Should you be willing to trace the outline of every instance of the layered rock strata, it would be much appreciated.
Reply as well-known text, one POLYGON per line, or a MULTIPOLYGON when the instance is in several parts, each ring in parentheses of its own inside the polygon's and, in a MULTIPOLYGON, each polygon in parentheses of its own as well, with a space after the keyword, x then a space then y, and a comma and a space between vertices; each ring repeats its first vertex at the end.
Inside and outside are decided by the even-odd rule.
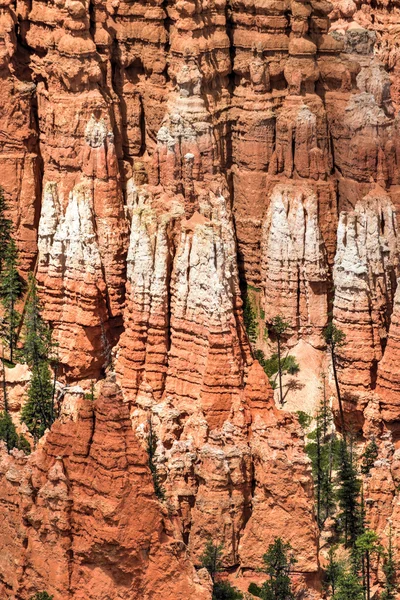
MULTIPOLYGON (((367 438, 397 427, 398 266, 397 225, 399 170, 398 125, 384 67, 374 55, 374 38, 364 27, 335 25, 330 35, 331 2, 286 0, 282 2, 103 2, 63 1, 53 4, 4 1, 0 7, 0 74, 6 101, 0 108, 1 154, 5 189, 21 252, 21 272, 36 267, 45 318, 52 324, 59 351, 61 384, 72 384, 114 373, 118 384, 107 382, 94 406, 84 402, 74 421, 57 423, 31 458, 3 456, 2 517, 7 524, 6 545, 13 529, 19 533, 2 559, 1 582, 4 593, 25 600, 44 586, 57 597, 210 597, 209 583, 193 571, 209 537, 224 545, 224 566, 239 573, 258 569, 269 542, 280 535, 292 543, 297 557, 297 574, 309 597, 318 597, 318 546, 309 465, 295 418, 275 408, 272 391, 263 370, 253 357, 243 322, 240 287, 253 291, 266 322, 281 313, 290 325, 286 342, 303 350, 313 345, 312 356, 325 349, 321 333, 331 315, 348 340, 338 355, 339 375, 347 410, 367 438), (144 454, 151 426, 158 440, 155 459, 170 516, 154 496, 144 454)), ((349 22, 357 11, 388 16, 383 7, 341 1, 337 15, 349 22)), ((261 322, 258 343, 267 353, 275 349, 261 322)), ((381 504, 388 516, 398 499, 392 488, 381 504)), ((78 411, 65 401, 61 414, 78 411)), ((313 378, 318 379, 321 360, 315 360, 313 378)))
POLYGON ((140 447, 132 429, 127 408, 115 383, 104 383, 96 403, 81 400, 76 420, 57 423, 36 452, 28 459, 18 452, 9 457, 2 449, 1 469, 2 479, 1 493, 2 517, 0 588, 3 598, 28 598, 38 590, 45 589, 56 597, 105 599, 115 595, 127 599, 164 598, 168 596, 182 600, 190 596, 206 600, 211 597, 207 574, 202 585, 187 557, 184 545, 173 537, 173 525, 155 498, 146 455, 140 447))

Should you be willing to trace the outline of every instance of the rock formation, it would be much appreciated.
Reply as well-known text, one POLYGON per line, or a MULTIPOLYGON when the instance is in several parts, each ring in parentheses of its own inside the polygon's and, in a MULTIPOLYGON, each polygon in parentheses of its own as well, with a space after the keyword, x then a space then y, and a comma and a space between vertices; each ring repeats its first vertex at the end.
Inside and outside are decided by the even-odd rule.
MULTIPOLYGON (((310 468, 296 416, 275 407, 274 393, 248 338, 243 317, 243 298, 250 298, 257 308, 257 349, 270 354, 276 349, 266 326, 280 313, 290 325, 284 343, 318 382, 323 367, 329 393, 331 373, 322 331, 331 319, 346 334, 346 343, 338 352, 339 382, 343 392, 346 418, 364 441, 376 435, 389 486, 379 494, 383 478, 374 466, 369 482, 369 517, 387 534, 386 518, 397 519, 397 451, 394 446, 399 424, 399 267, 398 224, 400 172, 396 33, 397 3, 322 0, 159 2, 61 0, 57 2, 0 0, 0 74, 4 100, 0 107, 0 160, 3 185, 20 250, 21 275, 36 271, 44 318, 50 322, 58 345, 61 416, 29 458, 1 451, 0 516, 4 532, 0 556, 0 592, 13 600, 27 600, 42 588, 60 598, 211 598, 210 581, 198 562, 209 537, 223 545, 223 564, 240 582, 243 574, 255 573, 270 542, 278 535, 291 542, 296 554, 296 581, 308 598, 320 598, 320 559, 310 468), (150 431, 156 436, 155 463, 165 497, 160 503, 154 495, 146 453, 150 431), (90 380, 98 381, 95 404, 84 398, 90 380)), ((24 392, 11 377, 13 417, 17 425, 24 392)), ((315 409, 302 394, 301 373, 292 410, 315 409)))
POLYGON ((31 597, 37 590, 47 589, 57 597, 105 599, 113 595, 128 599, 163 598, 167 595, 182 600, 190 595, 205 600, 211 597, 207 588, 207 575, 203 586, 188 559, 184 545, 173 537, 173 526, 166 513, 162 513, 156 500, 146 462, 146 455, 140 447, 130 424, 129 413, 116 384, 105 383, 95 404, 81 400, 76 420, 57 423, 35 454, 26 459, 18 450, 12 457, 2 452, 1 470, 2 542, 2 561, 0 587, 2 597, 31 597))

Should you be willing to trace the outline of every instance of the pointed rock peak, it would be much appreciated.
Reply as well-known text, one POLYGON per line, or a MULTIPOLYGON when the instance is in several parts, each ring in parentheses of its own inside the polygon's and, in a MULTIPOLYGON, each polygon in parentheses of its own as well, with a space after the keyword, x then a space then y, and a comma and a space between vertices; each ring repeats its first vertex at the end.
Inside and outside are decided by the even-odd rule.
POLYGON ((182 222, 182 226, 188 229, 193 231, 197 225, 204 225, 211 222, 205 216, 201 214, 197 211, 195 211, 193 215, 187 221, 186 219, 182 222))

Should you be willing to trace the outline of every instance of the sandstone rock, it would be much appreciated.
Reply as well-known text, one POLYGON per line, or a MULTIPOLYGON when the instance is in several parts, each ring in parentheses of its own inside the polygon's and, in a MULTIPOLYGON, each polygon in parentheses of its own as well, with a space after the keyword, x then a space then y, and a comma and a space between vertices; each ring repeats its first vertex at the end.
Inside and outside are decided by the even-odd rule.
POLYGON ((163 598, 167 595, 182 600, 189 596, 209 600, 210 592, 201 583, 187 557, 183 545, 172 538, 169 519, 156 500, 145 453, 140 448, 131 427, 128 410, 116 385, 105 382, 94 405, 89 401, 82 402, 77 422, 55 425, 42 448, 28 458, 19 455, 9 456, 2 450, 0 471, 2 480, 1 495, 2 514, 8 516, 3 525, 0 588, 3 594, 26 598, 43 589, 60 598, 105 598, 117 594, 122 598, 163 598))
MULTIPOLYGON (((309 351, 308 381, 319 382, 321 368, 328 371, 321 334, 331 312, 348 339, 339 356, 340 383, 346 396, 346 415, 365 436, 382 436, 382 472, 374 468, 369 492, 377 508, 370 511, 380 531, 386 531, 382 515, 397 520, 397 454, 385 446, 386 426, 396 431, 398 419, 398 275, 397 220, 400 178, 397 64, 397 12, 384 2, 320 1, 147 2, 62 0, 54 3, 4 1, 0 8, 0 72, 4 101, 0 108, 0 165, 21 254, 21 273, 36 267, 45 318, 52 323, 60 354, 60 386, 67 384, 60 418, 30 458, 4 455, 1 517, 4 529, 0 590, 25 600, 43 586, 60 598, 210 598, 208 575, 193 570, 210 536, 224 545, 224 565, 230 569, 256 570, 269 542, 277 535, 290 540, 298 557, 295 586, 310 598, 319 596, 318 546, 309 465, 295 418, 276 409, 267 377, 253 356, 244 327, 240 287, 253 290, 259 306, 257 346, 269 354, 275 349, 265 333, 264 320, 281 313, 291 324, 289 344, 302 358, 309 351), (145 456, 150 424, 158 440, 155 458, 170 515, 155 499, 145 456), (121 391, 107 380, 93 407, 83 397, 90 380, 114 371, 121 391)), ((22 402, 13 383, 13 418, 22 402)), ((318 393, 303 403, 311 413, 318 393)), ((299 389, 290 407, 303 406, 299 389)))

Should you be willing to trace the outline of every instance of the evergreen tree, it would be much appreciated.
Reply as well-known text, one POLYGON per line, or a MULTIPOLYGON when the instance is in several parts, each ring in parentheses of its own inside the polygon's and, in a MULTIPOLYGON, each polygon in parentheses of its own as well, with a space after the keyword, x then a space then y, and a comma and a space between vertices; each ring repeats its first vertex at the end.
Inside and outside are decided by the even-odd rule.
POLYGON ((30 454, 30 447, 29 443, 22 434, 18 435, 15 427, 9 414, 5 372, 4 358, 2 361, 3 372, 2 379, 4 412, 0 412, 0 439, 6 443, 7 451, 9 452, 14 448, 23 450, 25 454, 30 454))
POLYGON ((360 481, 357 476, 357 472, 351 455, 348 450, 346 442, 343 440, 340 445, 338 477, 339 488, 337 493, 339 504, 341 511, 340 517, 346 546, 353 547, 359 532, 359 497, 361 485, 360 481))
POLYGON ((394 558, 393 552, 392 535, 392 528, 390 525, 389 538, 389 542, 387 554, 385 560, 383 567, 383 571, 385 576, 385 584, 384 589, 380 597, 380 600, 395 600, 397 593, 398 586, 395 584, 396 570, 396 564, 394 558))
POLYGON ((350 571, 351 572, 343 572, 339 579, 338 584, 337 591, 331 600, 363 600, 363 588, 356 574, 350 571))
POLYGON ((223 546, 215 544, 210 538, 207 543, 203 554, 200 559, 202 567, 206 568, 210 575, 213 582, 215 581, 215 578, 218 572, 220 572, 222 568, 222 554, 223 546))
MULTIPOLYGON (((254 352, 254 356, 259 362, 269 379, 272 388, 276 390, 276 379, 275 375, 279 373, 279 367, 278 354, 274 353, 270 358, 266 359, 263 351, 257 348, 254 352)), ((295 357, 291 355, 287 355, 281 359, 281 373, 287 373, 294 375, 298 373, 300 369, 299 365, 295 357)))
POLYGON ((53 600, 54 596, 52 595, 50 595, 45 591, 41 592, 37 592, 34 596, 32 596, 31 600, 53 600))
POLYGON ((6 443, 7 451, 10 452, 14 448, 18 446, 18 435, 16 431, 15 427, 12 421, 11 417, 7 411, 3 411, 5 412, 0 412, 0 439, 6 443))
POLYGON ((227 581, 215 581, 213 587, 213 593, 212 600, 243 600, 243 595, 238 589, 234 587, 227 581))
POLYGON ((28 278, 28 297, 24 321, 25 327, 25 338, 23 354, 27 363, 30 367, 38 366, 40 362, 49 362, 53 351, 51 330, 49 326, 43 319, 41 315, 41 307, 35 278, 31 272, 28 278))
POLYGON ((33 371, 28 391, 28 400, 22 411, 22 418, 36 441, 43 435, 46 429, 50 428, 55 419, 54 408, 54 384, 50 369, 50 362, 53 349, 51 338, 51 331, 47 323, 42 319, 41 308, 34 276, 30 273, 28 287, 28 297, 24 322, 25 328, 25 339, 23 354, 27 363, 33 371))
POLYGON ((375 460, 378 458, 378 447, 374 438, 367 446, 362 457, 361 471, 364 475, 368 474, 374 465, 375 460))
POLYGON ((243 315, 244 323, 249 340, 252 344, 256 344, 258 335, 258 326, 254 309, 253 309, 250 297, 248 291, 246 290, 243 297, 243 315))
POLYGON ((9 356, 10 362, 13 362, 17 339, 17 330, 20 320, 20 316, 15 307, 17 301, 21 293, 22 287, 18 272, 18 252, 14 241, 11 239, 8 244, 4 255, 3 270, 1 274, 0 285, 0 296, 4 309, 4 315, 1 336, 7 343, 9 350, 9 356))
POLYGON ((149 466, 152 476, 155 493, 160 500, 165 500, 165 493, 163 488, 161 484, 160 478, 155 460, 155 456, 157 445, 157 437, 153 429, 151 419, 149 419, 149 433, 147 442, 148 462, 149 466))
POLYGON ((292 546, 288 543, 284 543, 281 538, 276 538, 273 543, 269 546, 268 551, 263 555, 264 568, 262 569, 268 576, 268 578, 261 587, 254 586, 254 589, 259 590, 259 597, 263 600, 294 600, 294 595, 292 589, 290 575, 291 570, 296 561, 292 553, 292 546))
POLYGON ((370 530, 365 530, 357 539, 355 543, 355 549, 359 556, 364 558, 363 564, 365 564, 365 578, 363 578, 363 585, 366 595, 367 600, 371 600, 370 585, 370 579, 371 559, 374 554, 379 556, 382 555, 383 549, 379 542, 379 538, 375 532, 370 530))
POLYGON ((344 415, 342 400, 338 378, 337 369, 337 348, 344 346, 346 337, 344 333, 331 322, 325 329, 323 333, 324 338, 327 345, 330 350, 335 384, 339 407, 341 422, 343 436, 346 441, 346 433, 344 415))
POLYGON ((279 386, 280 394, 280 402, 282 406, 285 399, 283 399, 282 376, 282 365, 281 348, 282 338, 284 334, 290 326, 281 316, 277 315, 272 320, 270 328, 277 340, 278 371, 279 386))
POLYGON ((203 554, 200 559, 202 567, 206 568, 210 575, 213 583, 213 593, 212 600, 241 600, 243 596, 240 591, 235 588, 227 581, 217 580, 217 575, 222 569, 222 552, 223 546, 215 544, 210 538, 207 543, 203 554))
POLYGON ((5 214, 8 208, 5 200, 3 188, 0 187, 0 273, 1 273, 5 256, 6 250, 11 239, 12 229, 12 223, 10 219, 6 218, 5 214))
POLYGON ((330 589, 331 595, 334 596, 341 576, 343 572, 343 566, 336 560, 335 553, 335 548, 331 547, 329 551, 329 562, 325 574, 325 588, 330 589))
POLYGON ((36 441, 43 436, 44 432, 51 426, 54 421, 53 398, 53 384, 50 369, 47 362, 43 361, 33 365, 32 374, 28 391, 28 399, 21 412, 21 420, 26 423, 29 431, 36 441))
POLYGON ((7 451, 10 452, 14 448, 21 450, 23 450, 25 454, 30 454, 30 447, 29 443, 26 439, 22 434, 18 435, 15 426, 12 421, 10 414, 6 411, 2 411, 4 412, 0 412, 0 439, 6 443, 7 451))
POLYGON ((308 436, 309 442, 306 446, 306 451, 311 460, 316 498, 317 521, 321 529, 325 521, 330 515, 334 507, 334 488, 332 478, 332 470, 338 443, 333 433, 328 431, 332 421, 332 415, 324 394, 316 418, 316 427, 308 436))

